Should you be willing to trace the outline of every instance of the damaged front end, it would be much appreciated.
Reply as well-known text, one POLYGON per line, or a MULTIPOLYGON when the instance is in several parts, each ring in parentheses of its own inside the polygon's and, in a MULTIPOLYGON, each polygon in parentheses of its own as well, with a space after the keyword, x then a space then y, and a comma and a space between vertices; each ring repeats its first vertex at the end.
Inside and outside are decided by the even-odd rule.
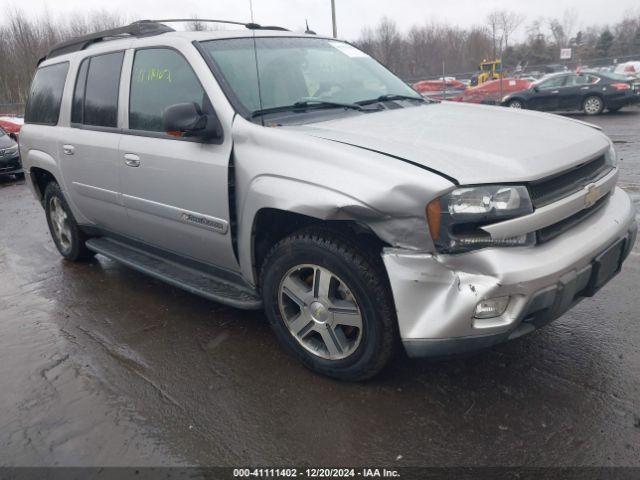
POLYGON ((637 233, 633 207, 629 197, 617 187, 602 208, 586 220, 575 226, 570 233, 534 247, 500 248, 486 248, 456 255, 420 253, 405 249, 389 248, 384 250, 383 257, 395 300, 401 338, 409 356, 444 356, 482 349, 526 334, 559 317, 584 298, 591 296, 619 272, 622 264, 632 249, 637 233))

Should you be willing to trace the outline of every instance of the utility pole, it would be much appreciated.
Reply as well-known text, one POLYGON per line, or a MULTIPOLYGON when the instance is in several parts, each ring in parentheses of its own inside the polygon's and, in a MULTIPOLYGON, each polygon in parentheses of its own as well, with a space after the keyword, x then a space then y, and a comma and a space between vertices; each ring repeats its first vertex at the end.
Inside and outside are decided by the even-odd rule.
POLYGON ((335 0, 331 0, 332 16, 333 36, 335 38, 337 38, 337 28, 336 17, 335 0))

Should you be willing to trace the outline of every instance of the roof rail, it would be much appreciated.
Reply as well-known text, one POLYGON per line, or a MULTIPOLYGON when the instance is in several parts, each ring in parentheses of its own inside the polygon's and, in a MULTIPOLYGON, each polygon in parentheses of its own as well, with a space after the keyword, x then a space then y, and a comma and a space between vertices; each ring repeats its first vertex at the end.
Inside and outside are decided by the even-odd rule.
POLYGON ((109 38, 126 37, 126 36, 141 37, 152 36, 175 31, 173 28, 159 23, 146 20, 140 20, 126 26, 94 33, 79 37, 54 45, 45 57, 39 60, 38 64, 47 59, 74 52, 83 50, 92 44, 97 43, 109 38))
POLYGON ((248 23, 228 20, 208 19, 191 18, 189 19, 172 19, 150 20, 151 22, 160 23, 174 23, 195 22, 216 23, 236 25, 243 26, 248 29, 255 30, 267 30, 290 31, 284 27, 274 26, 263 26, 256 23, 248 23))
POLYGON ((255 30, 270 30, 289 31, 288 29, 277 26, 262 26, 258 24, 224 20, 206 19, 192 19, 140 20, 123 27, 98 32, 79 37, 54 45, 44 58, 39 59, 38 65, 45 60, 69 53, 83 50, 93 43, 97 43, 109 38, 126 37, 124 36, 142 37, 151 36, 176 31, 163 23, 192 22, 200 22, 230 24, 243 26, 248 29, 255 30))

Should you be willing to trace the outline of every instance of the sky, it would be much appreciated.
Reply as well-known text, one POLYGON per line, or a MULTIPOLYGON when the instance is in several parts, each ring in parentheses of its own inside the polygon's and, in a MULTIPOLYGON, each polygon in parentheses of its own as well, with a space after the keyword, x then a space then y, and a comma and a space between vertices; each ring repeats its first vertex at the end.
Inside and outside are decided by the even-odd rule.
MULTIPOLYGON (((488 13, 495 9, 509 9, 526 15, 527 22, 543 16, 561 18, 567 9, 574 9, 578 15, 578 26, 618 23, 629 10, 640 14, 640 2, 636 0, 616 0, 613 4, 600 0, 336 0, 338 36, 348 40, 356 40, 365 26, 374 26, 384 15, 396 21, 401 31, 406 31, 413 25, 435 21, 467 27, 474 24, 483 23, 488 13)), ((118 12, 129 20, 157 18, 176 18, 197 16, 204 18, 227 19, 245 21, 250 21, 249 0, 110 0, 106 2, 102 0, 0 0, 0 11, 5 11, 7 7, 17 7, 30 16, 35 15, 61 17, 70 13, 97 10, 105 10, 118 12)), ((312 30, 325 35, 331 35, 331 0, 253 0, 254 19, 258 23, 284 26, 292 30, 302 30, 307 19, 312 30)))

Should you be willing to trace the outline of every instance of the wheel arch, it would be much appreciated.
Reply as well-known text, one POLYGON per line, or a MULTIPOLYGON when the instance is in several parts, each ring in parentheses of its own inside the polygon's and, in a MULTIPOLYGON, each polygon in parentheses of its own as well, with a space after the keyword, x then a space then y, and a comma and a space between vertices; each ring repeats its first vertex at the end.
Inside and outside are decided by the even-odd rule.
POLYGON ((524 109, 525 108, 527 107, 527 102, 525 98, 520 96, 517 96, 510 98, 506 105, 510 105, 513 101, 518 101, 522 103, 524 109))
POLYGON ((44 196, 46 188, 50 182, 54 182, 60 184, 55 175, 48 170, 44 168, 38 167, 32 167, 29 171, 31 186, 36 197, 41 203, 44 201, 44 196))
POLYGON ((352 237, 363 235, 368 239, 367 244, 376 248, 388 244, 368 225, 368 221, 380 220, 384 215, 368 205, 341 192, 336 191, 324 186, 311 184, 293 179, 268 176, 261 176, 254 180, 239 212, 238 227, 238 244, 240 265, 243 276, 252 284, 258 285, 258 274, 261 263, 272 246, 283 238, 300 229, 310 225, 322 225, 340 234, 352 237))
POLYGON ((603 110, 608 107, 607 106, 607 102, 604 95, 603 95, 599 92, 588 92, 587 94, 582 97, 581 104, 581 110, 584 110, 584 107, 587 100, 592 97, 596 97, 600 99, 602 102, 603 106, 603 110))

